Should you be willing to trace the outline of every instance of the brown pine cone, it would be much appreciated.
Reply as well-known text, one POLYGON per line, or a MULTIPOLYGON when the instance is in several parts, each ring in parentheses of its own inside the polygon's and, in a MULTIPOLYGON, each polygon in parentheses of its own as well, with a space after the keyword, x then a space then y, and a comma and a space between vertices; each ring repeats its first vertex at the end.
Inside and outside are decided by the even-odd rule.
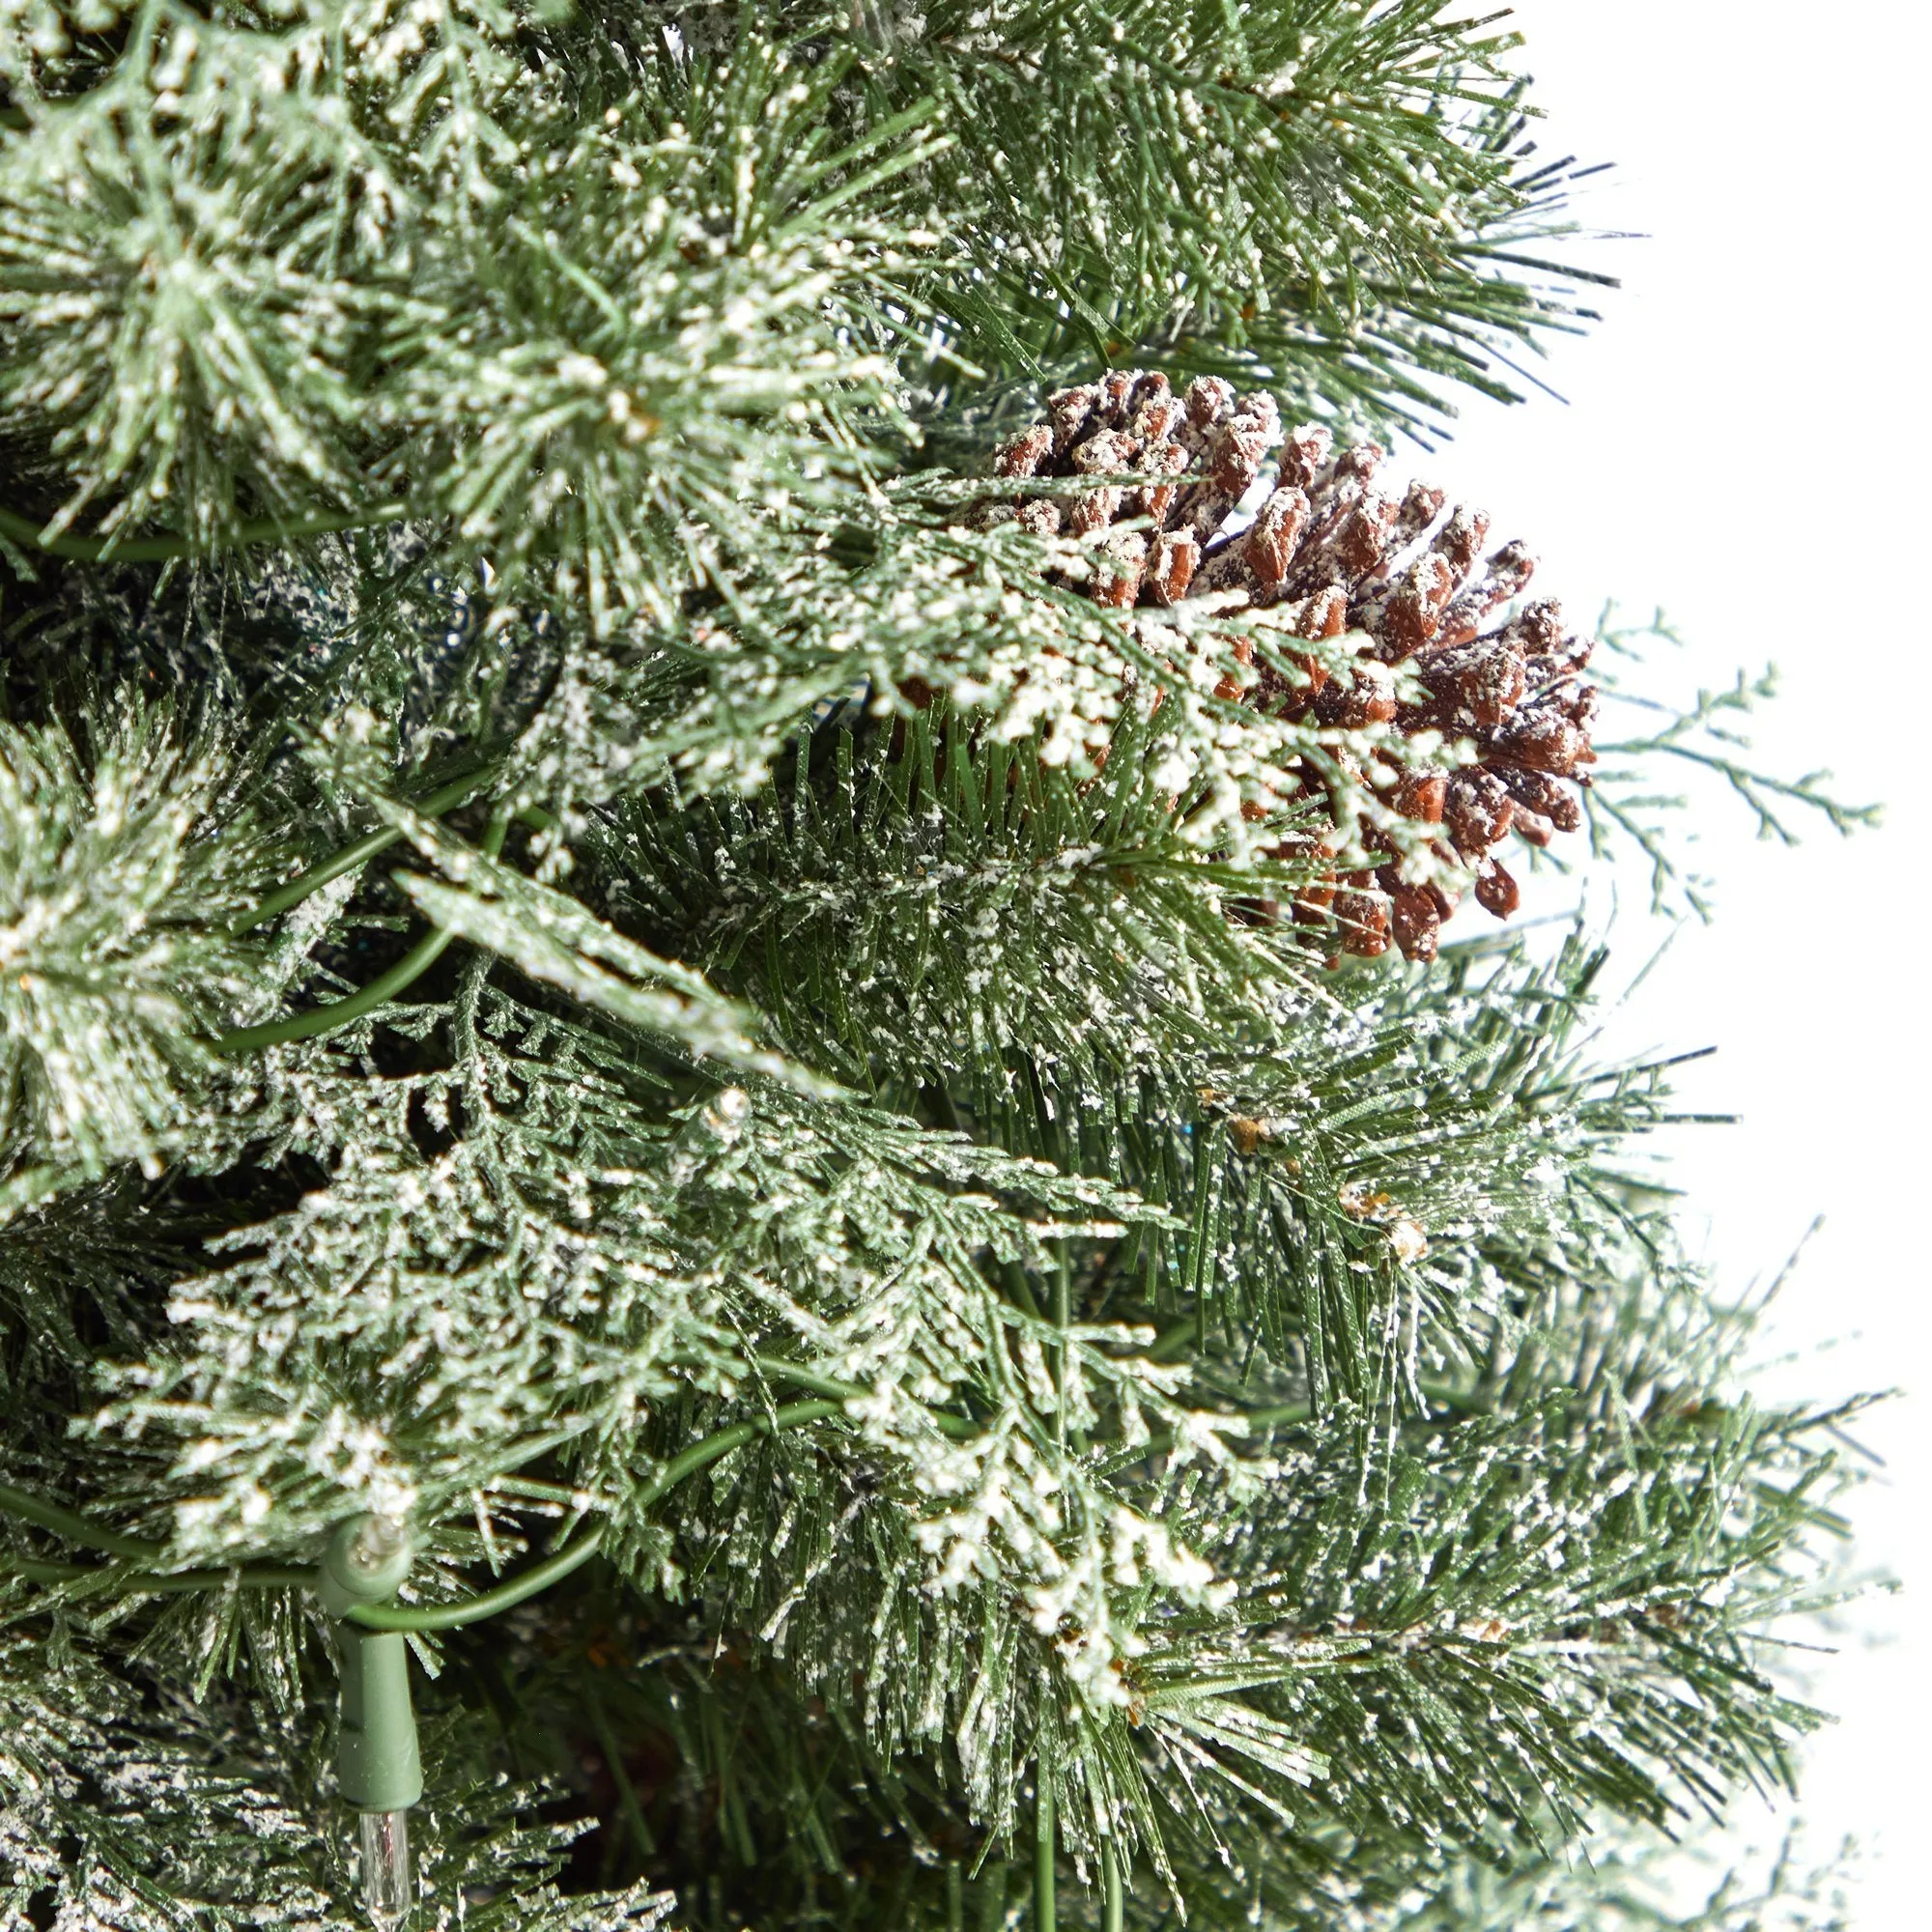
MULTIPOLYGON (((1283 437, 1274 400, 1201 377, 1178 397, 1162 374, 1116 371, 1048 398, 1049 419, 1018 434, 995 455, 994 473, 1018 485, 1029 479, 1133 476, 1145 482, 1099 484, 1086 496, 1017 497, 992 509, 1042 536, 1108 532, 1088 593, 1111 607, 1170 606, 1202 591, 1242 590, 1253 607, 1282 606, 1292 635, 1314 640, 1360 635, 1352 675, 1340 677, 1311 654, 1293 680, 1269 666, 1246 685, 1231 672, 1217 690, 1278 716, 1346 728, 1391 724, 1400 737, 1378 755, 1395 773, 1389 802, 1399 816, 1440 830, 1431 848, 1473 872, 1476 900, 1499 918, 1516 910, 1519 888, 1492 851, 1512 832, 1535 846, 1579 825, 1597 691, 1582 675, 1592 645, 1566 632, 1554 601, 1534 602, 1501 625, 1484 627, 1528 584, 1535 560, 1516 542, 1482 555, 1490 520, 1418 482, 1398 497, 1374 484, 1384 452, 1370 442, 1332 452, 1327 431, 1306 426, 1283 437), (1469 745, 1474 761, 1446 767, 1403 763, 1398 743, 1427 731, 1469 745), (1272 484, 1250 521, 1230 535, 1223 528, 1278 444, 1272 484)), ((1335 923, 1344 950, 1372 957, 1394 942, 1408 958, 1432 958, 1456 900, 1436 884, 1409 882, 1394 863, 1311 887, 1296 909, 1300 917, 1335 923)), ((1395 854, 1386 835, 1370 828, 1365 841, 1395 854)), ((1312 771, 1302 781, 1310 794, 1322 791, 1312 771)))

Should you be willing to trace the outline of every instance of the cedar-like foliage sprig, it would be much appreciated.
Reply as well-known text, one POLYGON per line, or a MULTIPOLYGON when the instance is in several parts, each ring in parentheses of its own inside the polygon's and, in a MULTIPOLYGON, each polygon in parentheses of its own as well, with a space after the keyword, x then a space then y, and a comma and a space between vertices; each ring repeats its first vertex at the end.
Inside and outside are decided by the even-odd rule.
POLYGON ((1684 789, 1654 791, 1652 785, 1702 781, 1704 796, 1719 788, 1752 815, 1760 838, 1785 845, 1798 843, 1802 822, 1821 820, 1842 836, 1878 821, 1878 808, 1849 803, 1835 793, 1827 770, 1784 778, 1751 754, 1750 720, 1776 696, 1777 668, 1738 668, 1729 684, 1701 690, 1674 704, 1649 689, 1665 664, 1659 643, 1681 649, 1686 641, 1659 611, 1646 623, 1620 618, 1612 604, 1604 610, 1596 627, 1614 728, 1602 747, 1607 784, 1585 799, 1593 853, 1634 846, 1648 866, 1654 912, 1681 906, 1706 920, 1712 916, 1715 900, 1712 881, 1687 869, 1686 858, 1668 835, 1668 820, 1690 803, 1684 789))

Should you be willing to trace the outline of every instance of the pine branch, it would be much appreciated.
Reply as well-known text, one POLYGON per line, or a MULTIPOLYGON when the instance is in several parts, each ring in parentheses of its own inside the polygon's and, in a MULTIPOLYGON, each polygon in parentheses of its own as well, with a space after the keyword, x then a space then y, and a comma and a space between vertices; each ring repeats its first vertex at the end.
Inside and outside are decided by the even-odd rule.
POLYGON ((246 802, 247 766, 233 739, 213 729, 179 730, 170 706, 116 697, 80 721, 72 736, 57 723, 27 729, 0 724, 0 917, 7 928, 0 1000, 6 1038, 0 1053, 0 1143, 14 1158, 25 1142, 46 1160, 94 1179, 121 1160, 155 1164, 183 1129, 214 1065, 208 1042, 226 1008, 246 986, 255 952, 230 934, 264 881, 274 855, 246 802))
POLYGON ((798 83, 784 54, 749 35, 732 62, 588 118, 554 147, 562 105, 530 93, 494 43, 514 21, 491 14, 480 35, 451 10, 422 59, 390 77, 409 108, 384 97, 382 58, 347 72, 339 48, 375 25, 355 7, 321 10, 282 37, 194 22, 166 0, 143 0, 140 30, 108 79, 0 152, 0 310, 16 324, 16 346, 0 372, 0 429, 33 440, 67 499, 31 542, 142 555, 231 546, 271 528, 355 527, 401 514, 453 519, 459 545, 486 545, 499 578, 532 571, 604 628, 633 607, 662 614, 689 574, 748 538, 774 495, 821 501, 866 469, 855 425, 883 408, 886 365, 843 337, 840 290, 876 304, 893 285, 897 238, 852 202, 890 206, 894 178, 923 156, 910 113, 829 155, 814 132, 837 64, 798 83), (413 138, 434 79, 491 102, 454 146, 413 138), (163 499, 182 503, 186 528, 156 539, 137 530, 163 499), (536 182, 518 163, 519 136, 542 135, 550 158, 536 182), (69 540, 68 526, 97 503, 107 510, 99 539, 69 540), (472 220, 478 200, 491 205, 497 244, 479 251, 472 220), (757 128, 755 156, 724 133, 757 128), (184 85, 196 112, 175 113, 184 85))
MULTIPOLYGON (((915 92, 938 99, 952 145, 930 175, 979 272, 933 296, 975 363, 1038 378, 1132 360, 1269 376, 1305 414, 1317 409, 1422 425, 1449 410, 1443 381, 1512 396, 1488 357, 1504 345, 1580 321, 1558 289, 1596 278, 1523 261, 1523 253, 1563 233, 1560 170, 1529 165, 1520 110, 1498 60, 1516 41, 1425 0, 1390 7, 1283 4, 1241 10, 1083 0, 1081 5, 870 10, 791 9, 798 22, 849 33, 861 49, 866 113, 877 115, 915 92)), ((664 8, 700 46, 734 9, 664 8)))

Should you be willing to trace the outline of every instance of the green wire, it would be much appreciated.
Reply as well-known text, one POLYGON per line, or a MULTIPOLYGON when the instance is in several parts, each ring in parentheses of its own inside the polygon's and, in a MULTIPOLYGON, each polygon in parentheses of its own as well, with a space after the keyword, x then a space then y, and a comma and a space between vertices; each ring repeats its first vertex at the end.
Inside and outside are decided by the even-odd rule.
MULTIPOLYGON (((753 1364, 768 1377, 820 1391, 844 1403, 870 1399, 873 1392, 863 1387, 778 1358, 754 1354, 753 1364)), ((942 1433, 956 1439, 976 1437, 981 1433, 980 1426, 965 1418, 932 1410, 930 1419, 942 1433)))
MULTIPOLYGON (((235 1056, 283 1043, 319 1037, 340 1029, 384 1004, 416 980, 442 954, 456 935, 447 928, 432 931, 389 970, 355 993, 330 1004, 274 1021, 230 1031, 216 1037, 216 1051, 235 1056)), ((493 815, 481 848, 493 858, 500 851, 511 814, 501 808, 493 815)))
POLYGON ((85 1519, 7 1484, 0 1484, 0 1510, 60 1535, 68 1541, 116 1556, 140 1560, 156 1559, 162 1554, 161 1547, 98 1526, 85 1519))
POLYGON ((417 943, 397 964, 354 994, 325 1006, 275 1021, 234 1030, 216 1037, 215 1050, 228 1055, 239 1055, 268 1047, 326 1035, 349 1024, 390 1000, 416 980, 446 950, 454 935, 446 929, 436 930, 417 943))
MULTIPOLYGON (((412 1608, 387 1605, 357 1605, 347 1611, 347 1619, 368 1629, 412 1633, 452 1629, 481 1620, 523 1602, 567 1577, 597 1553, 604 1534, 601 1528, 592 1530, 556 1554, 488 1592, 452 1604, 412 1608)), ((731 1425, 701 1440, 674 1459, 638 1497, 638 1508, 647 1508, 691 1474, 761 1435, 843 1413, 844 1402, 821 1400, 789 1405, 765 1417, 731 1425)))
MULTIPOLYGON (((596 1553, 603 1538, 600 1528, 490 1592, 456 1603, 412 1609, 384 1605, 356 1605, 346 1618, 369 1629, 412 1632, 455 1628, 480 1620, 522 1602, 574 1572, 596 1553)), ((639 1507, 649 1507, 688 1476, 761 1435, 843 1414, 844 1401, 817 1400, 781 1406, 771 1415, 728 1426, 684 1451, 639 1494, 639 1507)), ((162 1554, 160 1547, 121 1536, 9 1485, 0 1485, 0 1510, 105 1553, 151 1559, 162 1554)), ((172 1573, 139 1573, 121 1579, 125 1594, 168 1594, 238 1583, 246 1587, 313 1587, 318 1573, 307 1569, 263 1567, 172 1573)), ((62 1563, 0 1552, 0 1568, 40 1582, 58 1582, 107 1573, 105 1567, 62 1563)))
MULTIPOLYGON (((156 1561, 165 1553, 160 1546, 106 1529, 86 1519, 10 1485, 0 1483, 0 1509, 73 1543, 115 1556, 137 1561, 156 1561)), ((130 1593, 171 1594, 193 1589, 226 1586, 232 1578, 247 1586, 283 1586, 309 1582, 311 1573, 294 1568, 229 1569, 173 1573, 137 1573, 128 1581, 130 1593)), ((39 1582, 58 1582, 101 1573, 103 1566, 85 1566, 0 1553, 0 1566, 39 1582)))
POLYGON ((446 929, 439 929, 424 938, 388 971, 355 993, 336 1002, 276 1021, 229 1031, 213 1041, 218 1053, 237 1055, 326 1035, 349 1024, 391 999, 418 979, 446 950, 454 935, 446 929))
POLYGON ((1034 1932, 1056 1932, 1057 1909, 1056 1905, 1055 1825, 1054 1799, 1044 1753, 1037 1764, 1036 1844, 1034 1896, 1034 1932))
POLYGON ((344 1620, 374 1631, 414 1633, 453 1629, 485 1619, 534 1596, 576 1571, 597 1553, 603 1537, 601 1528, 592 1530, 563 1550, 490 1591, 450 1604, 412 1608, 390 1605, 355 1605, 346 1612, 344 1620))
MULTIPOLYGON (((770 1415, 729 1425, 683 1451, 639 1494, 637 1507, 648 1508, 693 1473, 763 1435, 842 1415, 848 1403, 866 1398, 869 1391, 781 1359, 757 1356, 754 1364, 771 1378, 824 1391, 819 1398, 780 1406, 770 1415)), ((345 1619, 370 1630, 419 1633, 463 1627, 518 1605, 574 1573, 600 1550, 604 1534, 601 1526, 492 1590, 449 1604, 417 1606, 355 1605, 345 1619)), ((163 1554, 160 1547, 100 1528, 83 1518, 8 1485, 0 1484, 0 1510, 106 1554, 152 1561, 163 1554)), ((173 1573, 140 1573, 120 1579, 124 1594, 169 1594, 209 1587, 313 1587, 317 1574, 306 1569, 264 1568, 173 1573)), ((41 1583, 69 1581, 104 1572, 99 1568, 0 1553, 0 1568, 41 1583)), ((954 1438, 979 1435, 978 1426, 965 1418, 934 1412, 934 1425, 954 1438)))
MULTIPOLYGON (((820 1398, 781 1406, 768 1416, 729 1425, 683 1451, 639 1493, 637 1506, 647 1509, 693 1473, 761 1435, 843 1414, 846 1405, 868 1396, 865 1388, 779 1358, 754 1355, 753 1364, 769 1378, 822 1391, 820 1398)), ((370 1630, 419 1633, 464 1627, 514 1606, 574 1573, 600 1550, 604 1532, 600 1527, 492 1590, 449 1604, 418 1606, 355 1605, 346 1619, 370 1630)), ((161 1547, 116 1533, 10 1485, 0 1484, 0 1511, 103 1553, 140 1561, 157 1560, 161 1547)), ((122 1594, 173 1594, 194 1589, 228 1587, 313 1587, 315 1572, 275 1566, 173 1573, 142 1572, 121 1578, 122 1594)), ((101 1568, 0 1553, 0 1568, 38 1582, 62 1582, 102 1573, 101 1568)), ((1254 1411, 1248 1419, 1263 1426, 1307 1419, 1308 1406, 1300 1404, 1254 1411)), ((933 1411, 934 1426, 955 1439, 979 1435, 979 1427, 966 1418, 933 1411)), ((1145 1456, 1171 1445, 1172 1437, 1156 1437, 1136 1452, 1145 1456)), ((1045 1792, 1046 1829, 1051 1830, 1051 1793, 1045 1792)))
POLYGON ((213 554, 220 549, 244 547, 266 542, 289 542, 323 534, 381 526, 403 520, 409 513, 406 505, 394 502, 359 512, 327 513, 289 522, 262 521, 242 526, 219 544, 201 543, 185 538, 96 539, 62 535, 46 536, 34 521, 0 507, 0 533, 35 550, 70 560, 89 562, 165 562, 213 554))
MULTIPOLYGON (((365 864, 402 838, 402 828, 393 826, 374 831, 313 867, 266 896, 254 910, 230 929, 237 938, 287 911, 337 877, 365 864)), ((412 809, 423 817, 438 818, 466 801, 490 776, 492 768, 485 764, 417 802, 412 809)))
MULTIPOLYGON (((302 1568, 272 1566, 246 1566, 224 1570, 206 1569, 172 1573, 136 1572, 118 1577, 117 1596, 180 1594, 233 1586, 247 1588, 286 1588, 313 1586, 316 1572, 302 1568)), ((39 1583, 59 1583, 109 1573, 108 1566, 78 1565, 25 1557, 0 1551, 0 1570, 39 1583)))

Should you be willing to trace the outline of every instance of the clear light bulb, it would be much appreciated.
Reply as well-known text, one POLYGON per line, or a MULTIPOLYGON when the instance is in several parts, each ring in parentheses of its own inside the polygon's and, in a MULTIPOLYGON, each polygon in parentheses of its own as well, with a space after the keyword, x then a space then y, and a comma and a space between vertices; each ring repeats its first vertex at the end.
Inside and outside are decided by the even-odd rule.
POLYGON ((359 1816, 361 1890, 365 1912, 379 1932, 392 1932, 407 1915, 412 1900, 412 1892, 406 1809, 362 1812, 359 1816))
POLYGON ((366 1574, 382 1570, 407 1544, 407 1534, 404 1524, 391 1518, 371 1514, 363 1519, 350 1546, 349 1553, 353 1566, 366 1574))

